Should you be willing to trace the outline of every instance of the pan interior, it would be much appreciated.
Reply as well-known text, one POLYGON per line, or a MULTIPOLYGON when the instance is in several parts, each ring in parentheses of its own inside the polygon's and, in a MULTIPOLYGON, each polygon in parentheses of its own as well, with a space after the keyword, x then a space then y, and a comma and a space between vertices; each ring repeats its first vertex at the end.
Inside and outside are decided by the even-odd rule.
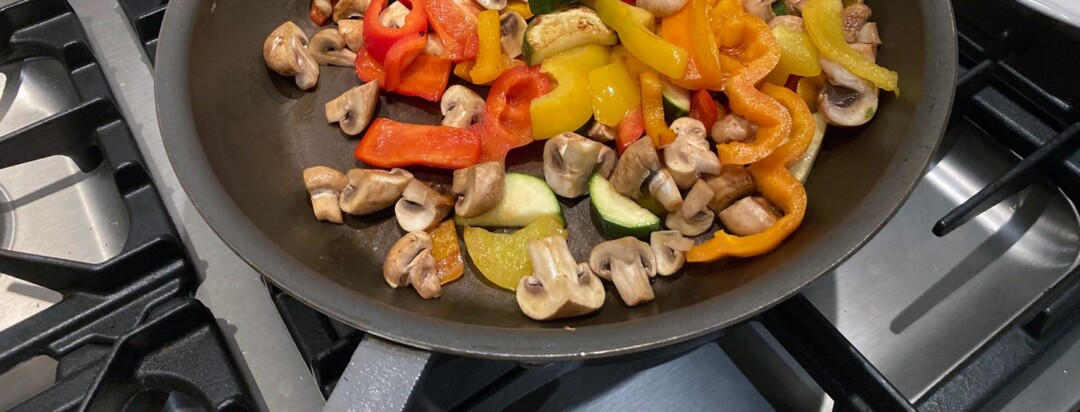
MULTIPOLYGON (((801 228, 778 250, 762 258, 692 266, 686 275, 655 281, 656 301, 638 308, 626 308, 612 291, 603 309, 593 316, 556 323, 537 323, 521 315, 512 294, 487 285, 468 262, 464 278, 445 287, 441 299, 424 301, 411 290, 391 290, 381 278, 382 257, 402 234, 390 211, 347 220, 344 226, 314 221, 300 173, 307 166, 324 165, 343 170, 358 166, 351 154, 357 143, 324 120, 323 104, 359 83, 351 68, 323 66, 317 88, 301 92, 290 80, 272 73, 264 66, 260 48, 267 35, 283 21, 292 20, 310 36, 318 29, 307 19, 308 3, 294 0, 237 0, 224 2, 203 2, 195 24, 189 59, 189 91, 197 135, 214 172, 228 196, 254 226, 292 258, 343 287, 344 294, 358 299, 363 297, 420 315, 454 322, 503 328, 545 328, 582 327, 658 316, 711 299, 729 299, 740 294, 758 294, 763 305, 794 291, 776 289, 775 284, 803 285, 822 273, 814 268, 827 268, 856 244, 851 236, 836 236, 844 230, 861 230, 864 237, 874 231, 895 205, 879 205, 886 210, 876 221, 863 223, 846 220, 875 187, 892 178, 885 170, 904 155, 901 143, 913 134, 916 104, 923 95, 923 70, 927 59, 922 17, 914 2, 870 1, 883 41, 878 62, 900 73, 903 93, 898 97, 882 92, 881 108, 869 126, 848 130, 831 130, 808 183, 809 211, 801 228), (816 262, 817 256, 828 256, 829 262, 816 262)), ((591 247, 602 240, 590 220, 588 200, 561 200, 569 226, 569 244, 578 261, 585 260, 591 247)), ((384 94, 378 115, 415 123, 439 123, 438 104, 384 94)), ((540 143, 512 152, 509 169, 542 177, 539 161, 540 143)), ((744 316, 761 308, 753 307, 740 311, 744 316)))

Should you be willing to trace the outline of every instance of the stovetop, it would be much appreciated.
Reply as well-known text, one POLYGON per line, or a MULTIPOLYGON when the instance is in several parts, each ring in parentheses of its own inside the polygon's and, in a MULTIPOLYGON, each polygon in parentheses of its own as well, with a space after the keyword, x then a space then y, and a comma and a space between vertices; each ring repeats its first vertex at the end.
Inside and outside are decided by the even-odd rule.
MULTIPOLYGON (((1073 322, 1079 287, 1080 224, 1072 200, 1080 198, 1080 154, 1067 153, 1043 167, 1035 182, 943 238, 930 233, 935 222, 1080 118, 1080 86, 1074 75, 1080 55, 1061 51, 1080 48, 1080 32, 1006 0, 954 0, 960 32, 961 64, 957 104, 937 161, 894 220, 853 258, 793 300, 749 322, 681 348, 619 362, 530 365, 439 356, 430 361, 423 378, 403 390, 413 409, 442 410, 521 408, 549 410, 710 410, 718 405, 737 410, 831 409, 835 404, 855 408, 868 399, 877 407, 929 410, 1074 410, 1080 407, 1080 330, 1073 322), (835 334, 805 333, 793 319, 835 326, 835 334)), ((200 284, 194 294, 212 313, 223 340, 255 408, 267 410, 318 410, 334 390, 356 347, 372 343, 363 333, 331 320, 267 285, 211 232, 182 191, 165 156, 154 110, 152 64, 166 0, 70 0, 121 115, 143 155, 145 167, 173 219, 191 262, 191 284, 200 284)), ((55 156, 0 170, 0 248, 90 263, 108 263, 126 254, 134 214, 126 213, 125 195, 108 165, 85 171, 68 158, 55 156)), ((0 66, 0 136, 78 107, 85 101, 84 78, 56 59, 17 59, 0 66)), ((71 296, 0 274, 0 332, 71 296)), ((55 372, 73 362, 38 356, 8 372, 0 361, 0 410, 53 384, 55 372)), ((146 404, 183 407, 190 401, 152 399, 146 404)), ((213 339, 209 326, 195 323, 189 328, 213 339)), ((149 316, 142 324, 162 323, 163 316, 149 316)), ((54 5, 63 1, 29 0, 54 5)))

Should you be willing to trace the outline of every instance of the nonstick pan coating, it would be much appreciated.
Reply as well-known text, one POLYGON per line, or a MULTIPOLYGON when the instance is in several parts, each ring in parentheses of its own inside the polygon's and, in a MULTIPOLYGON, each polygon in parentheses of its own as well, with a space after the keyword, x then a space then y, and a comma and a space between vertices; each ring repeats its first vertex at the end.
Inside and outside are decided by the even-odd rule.
MULTIPOLYGON (((849 130, 831 129, 808 183, 809 211, 800 229, 779 250, 760 258, 691 266, 686 275, 655 281, 656 301, 640 307, 626 308, 609 285, 608 301, 598 313, 583 318, 541 323, 522 316, 512 294, 487 285, 468 262, 464 278, 445 287, 441 298, 425 301, 410 289, 390 289, 380 276, 383 255, 402 234, 389 212, 349 219, 344 226, 315 221, 300 174, 306 166, 325 165, 344 170, 358 165, 351 154, 357 143, 324 121, 323 104, 359 82, 350 68, 324 67, 316 90, 304 91, 266 68, 261 57, 261 42, 280 23, 290 19, 312 36, 316 27, 306 18, 309 5, 306 0, 172 0, 166 14, 157 59, 158 114, 168 154, 183 187, 211 226, 238 254, 272 282, 304 302, 352 326, 407 345, 456 354, 531 361, 585 358, 629 353, 683 341, 738 322, 790 296, 844 260, 883 226, 907 197, 926 168, 945 126, 953 95, 957 55, 955 31, 949 1, 871 1, 883 40, 879 62, 900 73, 901 96, 884 93, 876 118, 866 127, 849 130)), ((569 226, 569 243, 577 260, 585 260, 592 245, 601 241, 589 217, 587 199, 562 200, 569 226)), ((437 104, 385 94, 378 115, 414 123, 438 123, 437 104)), ((512 152, 508 169, 541 176, 538 144, 512 152)))

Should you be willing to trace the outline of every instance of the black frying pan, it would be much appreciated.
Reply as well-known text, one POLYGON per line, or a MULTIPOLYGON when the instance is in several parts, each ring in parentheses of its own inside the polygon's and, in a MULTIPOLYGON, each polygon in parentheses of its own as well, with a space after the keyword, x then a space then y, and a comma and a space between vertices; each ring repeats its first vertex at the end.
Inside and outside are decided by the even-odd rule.
MULTIPOLYGON (((441 298, 425 302, 413 290, 388 288, 380 273, 384 254, 402 234, 389 213, 350 219, 342 226, 315 221, 300 174, 307 166, 326 165, 344 170, 358 165, 351 155, 356 143, 325 122, 323 104, 359 82, 350 68, 324 67, 316 90, 306 92, 264 67, 260 48, 267 35, 286 19, 298 23, 310 36, 316 29, 307 17, 308 0, 173 0, 169 6, 158 47, 156 88, 161 127, 169 157, 186 191, 209 223, 231 248, 271 281, 300 300, 348 324, 399 343, 454 354, 533 361, 609 356, 644 350, 683 341, 736 323, 794 294, 816 278, 834 268, 876 233, 902 204, 925 170, 945 127, 953 95, 957 56, 955 30, 949 1, 871 1, 883 41, 879 62, 900 73, 901 97, 883 93, 881 107, 870 126, 852 130, 832 129, 807 185, 810 209, 801 228, 778 250, 759 258, 691 266, 683 276, 655 281, 656 301, 640 307, 626 308, 612 292, 601 311, 583 318, 543 323, 530 320, 520 313, 513 295, 490 286, 470 269, 463 279, 445 287, 441 298)), ((591 223, 587 201, 562 201, 570 230, 569 243, 577 260, 585 260, 591 247, 602 240, 591 223)), ((437 105, 387 94, 378 115, 415 123, 438 123, 437 105)), ((533 147, 512 151, 508 169, 541 176, 538 151, 533 147)))

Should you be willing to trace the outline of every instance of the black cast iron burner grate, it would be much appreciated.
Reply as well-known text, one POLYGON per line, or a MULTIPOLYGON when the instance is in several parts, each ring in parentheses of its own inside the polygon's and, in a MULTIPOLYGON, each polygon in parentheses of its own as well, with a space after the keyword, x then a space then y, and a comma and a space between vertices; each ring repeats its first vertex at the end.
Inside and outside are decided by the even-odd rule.
POLYGON ((0 375, 37 356, 45 355, 58 362, 55 384, 13 407, 15 411, 76 410, 119 410, 136 398, 149 405, 173 392, 208 410, 251 410, 253 403, 211 313, 193 297, 196 275, 124 118, 113 101, 109 86, 90 48, 78 17, 64 0, 25 0, 0 8, 0 63, 42 57, 58 60, 67 70, 81 102, 75 107, 49 117, 0 138, 0 169, 55 155, 67 156, 85 173, 105 164, 110 170, 131 222, 124 247, 117 256, 97 265, 0 249, 0 272, 59 292, 64 299, 47 309, 0 332, 0 375))

